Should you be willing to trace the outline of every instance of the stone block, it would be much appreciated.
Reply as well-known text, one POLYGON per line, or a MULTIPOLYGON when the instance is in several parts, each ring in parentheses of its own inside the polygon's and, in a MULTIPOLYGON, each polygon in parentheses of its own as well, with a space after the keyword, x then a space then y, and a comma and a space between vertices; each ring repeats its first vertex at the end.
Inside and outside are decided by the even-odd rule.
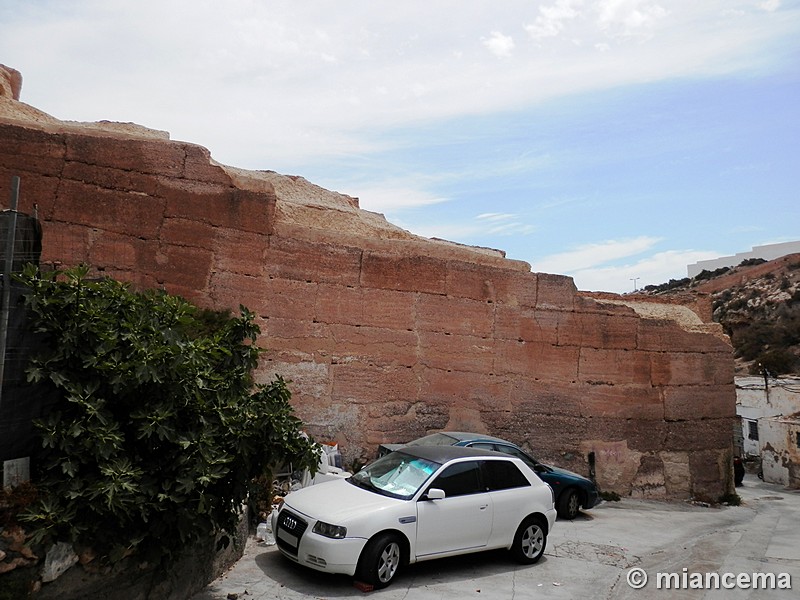
POLYGON ((136 237, 126 236, 111 232, 99 232, 92 242, 89 251, 88 263, 95 268, 102 270, 133 271, 140 263, 138 257, 148 252, 154 252, 157 246, 155 241, 146 242, 136 237))
MULTIPOLYGON (((213 269, 221 271, 227 271, 253 277, 260 277, 264 275, 264 258, 268 250, 269 236, 249 231, 219 227, 213 229, 214 236, 213 243, 214 264, 213 269)), ((202 222, 196 225, 203 226, 202 222)))
POLYGON ((43 241, 41 263, 62 266, 72 266, 82 263, 89 263, 89 251, 92 239, 96 235, 96 231, 83 225, 67 224, 62 223, 57 224, 43 223, 43 241))
POLYGON ((508 383, 506 379, 484 373, 472 372, 460 372, 427 368, 421 370, 418 374, 420 386, 417 396, 427 402, 431 402, 435 404, 444 404, 454 409, 460 406, 479 407, 488 411, 510 412, 513 406, 509 397, 508 383))
POLYGON ((271 231, 274 208, 274 198, 266 194, 237 190, 214 183, 159 177, 157 195, 165 201, 164 217, 184 218, 207 223, 219 227, 269 235, 271 231))
POLYGON ((536 273, 537 285, 536 308, 544 309, 569 310, 574 310, 576 299, 577 289, 572 278, 567 276, 541 273, 536 273))
POLYGON ((363 289, 359 288, 321 283, 317 286, 316 303, 314 313, 316 320, 324 323, 360 326, 364 323, 364 308, 363 289))
MULTIPOLYGON (((205 291, 215 307, 221 310, 230 309, 237 313, 240 303, 258 315, 269 317, 274 315, 272 307, 276 292, 270 292, 267 286, 268 280, 226 272, 212 271, 209 276, 208 284, 205 291)), ((279 297, 277 301, 279 306, 286 303, 292 304, 291 300, 284 300, 279 297)), ((313 312, 309 312, 305 316, 306 320, 313 318, 313 312)), ((308 310, 313 310, 313 303, 308 310)))
POLYGON ((663 441, 662 449, 666 450, 696 452, 708 450, 728 449, 732 443, 732 434, 735 418, 721 418, 719 419, 708 419, 689 421, 674 421, 666 423, 667 436, 663 441))
POLYGON ((664 472, 666 492, 667 497, 673 497, 684 498, 689 497, 691 490, 691 470, 689 464, 689 452, 662 452, 661 456, 664 466, 664 472))
MULTIPOLYGON (((388 402, 406 401, 417 397, 418 383, 414 370, 402 366, 384 365, 375 365, 363 362, 353 361, 331 365, 331 398, 334 403, 345 403, 362 404, 367 406, 367 414, 377 415, 379 421, 386 412, 381 406, 388 402)), ((363 424, 372 421, 368 420, 358 426, 363 428, 363 424)))
POLYGON ((535 306, 537 289, 537 277, 528 271, 524 271, 517 269, 501 268, 497 265, 490 265, 452 260, 447 263, 447 278, 446 295, 513 306, 520 306, 531 307, 535 306))
POLYGON ((579 348, 532 342, 522 342, 507 340, 495 340, 494 345, 495 351, 494 372, 499 374, 520 375, 537 380, 575 382, 578 378, 578 368, 579 348))
POLYGON ((564 317, 572 314, 558 311, 538 310, 522 307, 514 307, 502 304, 495 304, 494 336, 499 339, 523 342, 543 343, 553 345, 558 345, 564 317))
POLYGON ((275 317, 298 320, 314 320, 316 316, 316 306, 317 284, 276 278, 258 279, 251 282, 255 292, 260 293, 260 299, 258 303, 260 314, 270 317, 275 317))
POLYGON ((663 498, 666 494, 666 485, 663 462, 657 454, 646 454, 641 456, 638 468, 631 484, 631 496, 637 498, 663 498))
POLYGON ((491 372, 494 356, 494 342, 488 339, 472 336, 418 331, 418 357, 421 364, 427 367, 436 369, 466 372, 491 372))
POLYGON ((542 382, 530 377, 516 376, 509 379, 505 386, 508 390, 508 411, 519 411, 530 414, 545 414, 578 417, 582 415, 582 405, 580 392, 578 386, 561 382, 542 382))
POLYGON ((634 350, 626 350, 589 347, 581 347, 580 351, 579 374, 579 380, 590 385, 603 384, 612 385, 616 382, 620 384, 642 386, 651 384, 651 359, 650 354, 634 350))
POLYGON ((265 257, 265 272, 272 276, 305 281, 311 281, 356 287, 359 283, 362 249, 352 247, 340 246, 330 243, 278 236, 271 236, 269 250, 265 257))
POLYGON ((33 128, 22 127, 4 123, 0 123, 0 164, 9 171, 26 179, 25 174, 34 174, 55 177, 59 177, 64 166, 65 149, 63 136, 52 134, 33 128))
POLYGON ((736 417, 736 391, 733 385, 696 386, 670 386, 663 388, 663 401, 665 418, 669 421, 727 418, 736 417))
POLYGON ((563 345, 574 345, 587 348, 633 350, 637 348, 637 336, 639 319, 633 314, 613 314, 598 312, 569 312, 562 313, 559 330, 559 343, 563 345))
POLYGON ((406 256, 398 254, 389 254, 370 251, 365 251, 362 258, 361 275, 361 283, 364 287, 401 291, 408 291, 435 294, 444 294, 446 290, 446 281, 447 267, 445 261, 431 258, 420 255, 406 256))
POLYGON ((207 148, 195 144, 183 143, 181 145, 185 155, 184 162, 183 177, 187 179, 192 180, 216 183, 227 187, 232 185, 231 177, 227 173, 221 166, 212 162, 211 153, 207 148))
POLYGON ((734 375, 734 367, 731 353, 668 352, 662 353, 650 353, 652 365, 652 384, 658 386, 697 385, 702 386, 732 384, 734 375))
POLYGON ((60 177, 89 185, 93 185, 101 188, 123 192, 134 192, 140 195, 151 196, 156 196, 158 189, 158 179, 151 174, 141 172, 110 167, 104 167, 93 164, 71 161, 65 163, 60 177))
POLYGON ((382 366, 393 365, 408 367, 414 366, 418 360, 417 337, 414 332, 402 330, 391 330, 369 327, 340 324, 330 324, 329 328, 335 346, 331 353, 331 361, 341 363, 356 361, 382 366))
MULTIPOLYGON (((210 250, 214 248, 214 244, 215 228, 208 223, 184 218, 174 217, 164 218, 164 220, 161 231, 162 238, 169 240, 176 245, 194 247, 210 250)), ((235 247, 233 248, 221 248, 219 252, 242 252, 241 248, 235 247)))
MULTIPOLYGON (((570 395, 579 406, 581 415, 590 418, 602 418, 635 419, 643 421, 659 421, 664 419, 664 406, 659 389, 647 385, 609 384, 589 384, 573 390, 570 395)), ((649 427, 651 424, 642 424, 649 427)))
POLYGON ((639 319, 638 324, 638 347, 643 350, 658 352, 665 352, 669 351, 680 352, 716 353, 731 354, 732 348, 729 338, 723 335, 710 335, 712 324, 708 324, 698 331, 682 329, 674 321, 653 319, 639 319))
POLYGON ((0 180, 3 184, 4 191, 0 198, 0 208, 4 209, 10 207, 10 183, 13 176, 20 176, 20 185, 18 203, 18 211, 30 215, 38 215, 40 222, 50 218, 54 211, 54 205, 59 182, 59 178, 28 173, 15 168, 6 168, 1 164, 4 157, 0 156, 0 180))
POLYGON ((156 198, 131 192, 111 190, 70 180, 62 180, 58 193, 53 218, 64 223, 79 224, 90 224, 93 229, 106 230, 119 234, 150 239, 157 239, 163 221, 164 207, 163 201, 156 198))
POLYGON ((183 145, 159 139, 116 138, 108 135, 90 135, 67 133, 64 137, 66 148, 65 160, 87 164, 152 174, 166 175, 172 177, 182 177, 184 172, 185 151, 183 145))
POLYGON ((363 303, 362 317, 364 325, 382 328, 412 331, 415 325, 415 306, 418 294, 407 292, 397 292, 385 290, 366 288, 361 288, 363 303))
POLYGON ((421 331, 427 331, 448 334, 456 334, 484 338, 492 336, 494 316, 493 304, 474 300, 427 294, 420 294, 416 306, 416 328, 421 331))
POLYGON ((139 255, 138 271, 151 274, 161 284, 167 286, 171 285, 194 290, 204 290, 208 289, 213 257, 211 251, 167 244, 163 244, 159 248, 155 256, 145 256, 139 255))

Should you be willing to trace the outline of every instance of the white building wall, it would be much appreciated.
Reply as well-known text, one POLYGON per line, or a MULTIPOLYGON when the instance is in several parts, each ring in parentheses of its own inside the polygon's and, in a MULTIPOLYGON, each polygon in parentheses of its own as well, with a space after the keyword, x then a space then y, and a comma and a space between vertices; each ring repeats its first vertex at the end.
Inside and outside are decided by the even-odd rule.
POLYGON ((735 379, 737 402, 737 414, 741 419, 742 448, 746 456, 761 456, 764 481, 795 487, 799 485, 798 478, 800 471, 800 453, 797 447, 797 431, 800 431, 800 421, 796 416, 800 411, 800 377, 790 377, 770 378, 765 382, 764 377, 740 377, 735 379), (756 423, 757 440, 751 434, 751 423, 756 423))
POLYGON ((715 259, 701 261, 687 266, 687 272, 689 277, 694 277, 704 270, 712 271, 724 267, 732 267, 737 266, 744 260, 761 258, 768 261, 776 259, 789 254, 800 253, 800 241, 782 243, 759 246, 754 246, 750 252, 738 253, 732 256, 722 257, 715 259))
POLYGON ((796 488, 800 487, 800 451, 797 436, 800 431, 800 419, 791 417, 774 417, 760 420, 762 451, 761 455, 764 480, 768 482, 781 484, 785 486, 796 488))

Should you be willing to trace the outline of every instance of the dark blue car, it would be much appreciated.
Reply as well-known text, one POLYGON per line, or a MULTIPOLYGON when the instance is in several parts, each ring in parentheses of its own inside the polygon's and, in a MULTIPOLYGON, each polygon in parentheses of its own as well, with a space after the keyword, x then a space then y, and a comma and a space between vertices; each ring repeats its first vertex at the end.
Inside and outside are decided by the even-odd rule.
POLYGON ((589 479, 567 470, 541 463, 510 442, 491 436, 465 432, 439 432, 412 441, 405 444, 384 444, 379 447, 379 457, 403 445, 433 445, 462 446, 492 450, 516 456, 531 466, 541 479, 550 485, 554 492, 556 509, 560 518, 574 519, 581 508, 589 509, 595 506, 601 501, 596 484, 589 479))

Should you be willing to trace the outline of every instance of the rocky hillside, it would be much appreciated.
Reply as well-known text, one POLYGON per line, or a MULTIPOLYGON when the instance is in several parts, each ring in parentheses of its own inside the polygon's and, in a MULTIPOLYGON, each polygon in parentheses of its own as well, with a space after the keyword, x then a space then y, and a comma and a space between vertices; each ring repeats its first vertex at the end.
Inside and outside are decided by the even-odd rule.
POLYGON ((695 277, 676 280, 657 286, 647 286, 643 291, 649 296, 667 296, 690 293, 710 295, 713 303, 713 320, 721 324, 730 337, 735 350, 737 374, 762 374, 765 368, 771 375, 800 374, 800 254, 793 254, 772 261, 748 260, 735 267, 702 272, 695 277))

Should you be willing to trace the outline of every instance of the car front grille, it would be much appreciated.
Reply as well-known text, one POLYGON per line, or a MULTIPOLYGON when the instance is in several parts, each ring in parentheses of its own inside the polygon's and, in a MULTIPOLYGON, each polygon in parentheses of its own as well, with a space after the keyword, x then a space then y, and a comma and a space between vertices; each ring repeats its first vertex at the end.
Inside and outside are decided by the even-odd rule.
POLYGON ((308 527, 308 523, 296 514, 288 510, 282 510, 278 517, 276 537, 276 542, 279 548, 292 555, 297 556, 300 540, 308 527))

